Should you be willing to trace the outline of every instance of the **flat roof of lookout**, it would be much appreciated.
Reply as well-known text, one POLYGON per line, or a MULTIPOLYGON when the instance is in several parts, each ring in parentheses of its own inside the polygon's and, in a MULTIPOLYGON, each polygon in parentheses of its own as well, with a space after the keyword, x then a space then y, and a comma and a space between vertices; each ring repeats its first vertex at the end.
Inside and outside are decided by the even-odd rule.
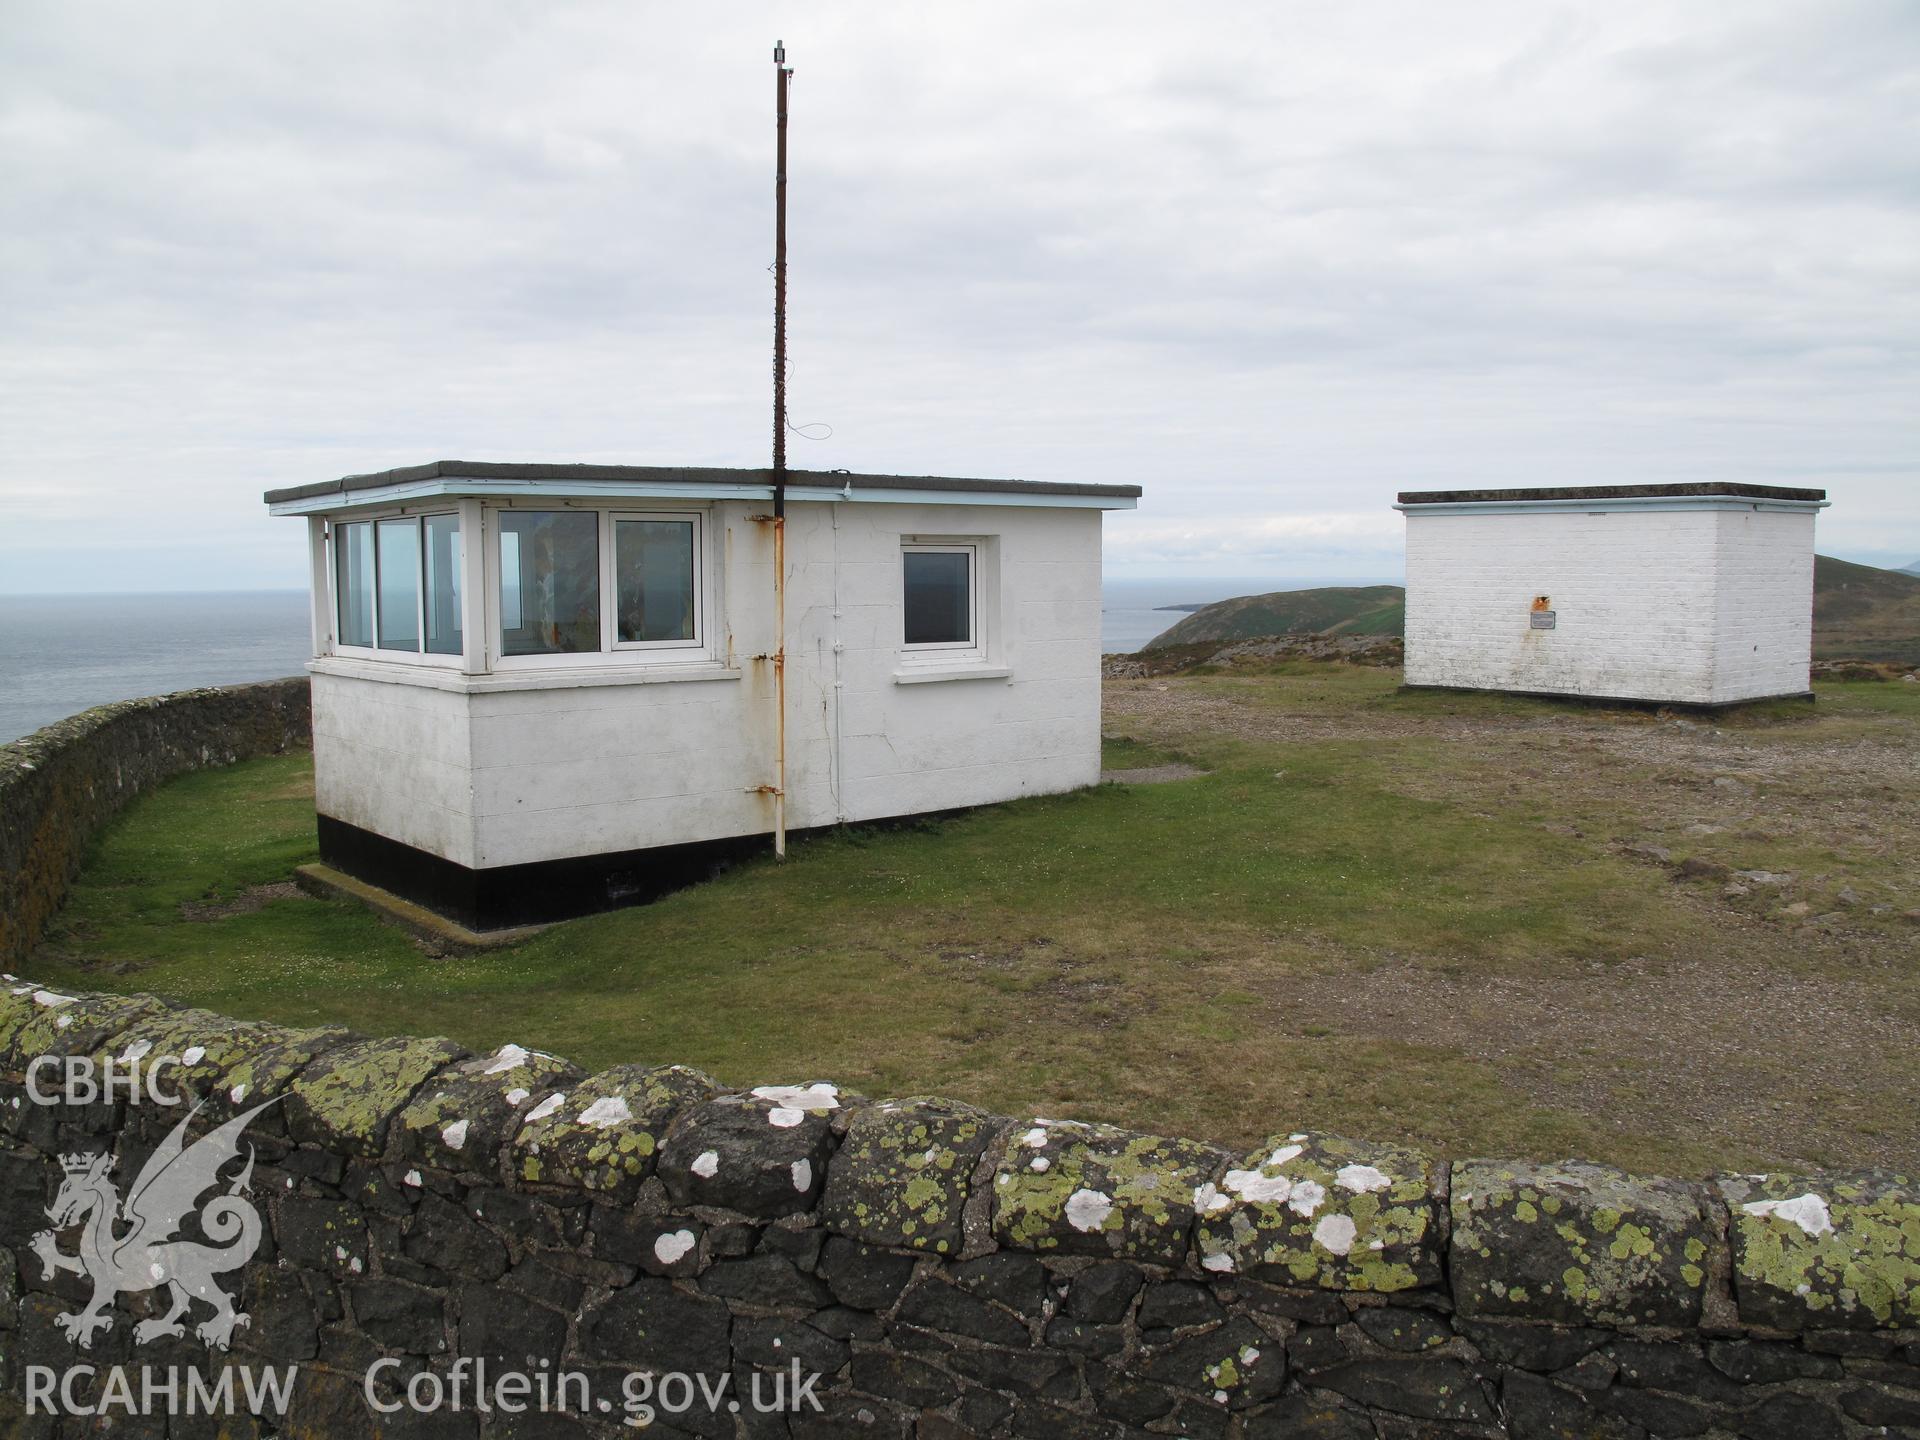
MULTIPOLYGON (((409 502, 443 496, 689 499, 772 499, 772 469, 442 461, 266 491, 264 498, 274 514, 322 513, 354 507, 409 502)), ((786 495, 792 500, 1018 505, 1131 510, 1143 491, 1136 485, 1062 483, 1024 480, 866 474, 841 471, 789 470, 786 495)))
POLYGON ((1403 510, 1445 507, 1477 510, 1520 509, 1757 508, 1818 509, 1829 505, 1826 490, 1716 481, 1654 484, 1419 491, 1400 492, 1395 508, 1403 510))

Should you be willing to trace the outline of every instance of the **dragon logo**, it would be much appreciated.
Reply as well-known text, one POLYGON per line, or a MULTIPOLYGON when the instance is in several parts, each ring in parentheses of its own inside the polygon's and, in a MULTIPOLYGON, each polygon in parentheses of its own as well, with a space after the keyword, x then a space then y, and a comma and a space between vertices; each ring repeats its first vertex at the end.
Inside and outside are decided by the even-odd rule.
POLYGON ((212 1244, 178 1237, 198 1198, 217 1184, 220 1170, 240 1155, 240 1135, 249 1122, 276 1101, 270 1100, 234 1117, 188 1147, 184 1138, 197 1107, 151 1153, 124 1200, 108 1176, 114 1161, 110 1154, 61 1156, 64 1180, 47 1214, 55 1229, 40 1232, 32 1242, 49 1280, 59 1271, 87 1276, 95 1288, 85 1309, 57 1317, 56 1324, 82 1349, 90 1349, 95 1333, 113 1325, 109 1308, 118 1293, 168 1288, 172 1304, 167 1314, 135 1326, 137 1343, 185 1335, 184 1319, 196 1298, 214 1306, 214 1314, 194 1328, 198 1337, 214 1349, 227 1350, 234 1328, 250 1323, 214 1279, 244 1265, 260 1246, 260 1214, 247 1198, 254 1162, 253 1148, 247 1145, 245 1167, 198 1211, 199 1230, 212 1244), (57 1250, 55 1232, 85 1221, 76 1255, 57 1250))

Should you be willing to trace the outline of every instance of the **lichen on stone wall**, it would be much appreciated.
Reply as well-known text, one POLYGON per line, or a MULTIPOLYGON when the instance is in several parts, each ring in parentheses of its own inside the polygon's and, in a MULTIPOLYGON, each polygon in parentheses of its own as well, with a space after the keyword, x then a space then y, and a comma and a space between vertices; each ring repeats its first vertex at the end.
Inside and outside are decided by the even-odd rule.
POLYGON ((660 1153, 659 1174, 671 1199, 682 1205, 718 1206, 768 1220, 811 1209, 827 1174, 827 1161, 834 1148, 833 1119, 843 1100, 836 1086, 819 1084, 807 1087, 764 1087, 746 1094, 721 1095, 689 1109, 673 1129, 660 1153))
POLYGON ((556 1091, 528 1106, 512 1141, 509 1168, 515 1182, 531 1186, 568 1186, 629 1204, 643 1181, 653 1174, 658 1152, 674 1116, 714 1094, 717 1088, 709 1076, 686 1067, 622 1065, 595 1074, 570 1090, 556 1091))
POLYGON ((834 1161, 822 1202, 822 1221, 841 1232, 872 1244, 958 1254, 964 1245, 962 1217, 971 1192, 973 1173, 998 1123, 995 1117, 970 1107, 937 1100, 918 1098, 868 1107, 855 1118, 834 1161))
POLYGON ((1333 1289, 1390 1293, 1437 1284, 1441 1271, 1437 1208, 1429 1158, 1407 1148, 1304 1133, 1275 1136, 1195 1193, 1196 1247, 1202 1267, 1214 1273, 1233 1274, 1333 1289))
POLYGON ((1863 1171, 1821 1175, 1723 1176, 1717 1184, 1731 1211, 1734 1290, 1743 1319, 1786 1329, 1838 1327, 1920 1326, 1920 1189, 1909 1176, 1887 1172, 1863 1171))
POLYGON ((1576 1324, 1692 1326, 1699 1323, 1716 1250, 1724 1244, 1699 1187, 1672 1180, 1635 1176, 1610 1167, 1572 1161, 1554 1165, 1474 1160, 1454 1165, 1451 1183, 1453 1292, 1462 1314, 1545 1317, 1576 1324))
MULTIPOLYGON (((592 1077, 516 1045, 473 1057, 443 1041, 378 1040, 230 1021, 145 998, 70 995, 11 980, 0 1000, 0 1034, 29 1037, 0 1068, 0 1354, 72 1358, 58 1325, 86 1288, 43 1271, 40 1239, 65 1154, 113 1152, 121 1180, 136 1171, 179 1107, 23 1105, 20 1065, 42 1042, 130 1063, 178 1053, 171 1079, 208 1109, 286 1094, 287 1134, 248 1130, 249 1154, 219 1177, 256 1208, 273 1246, 234 1283, 251 1318, 231 1339, 246 1359, 299 1366, 293 1408, 275 1433, 370 1437, 386 1432, 364 1402, 365 1367, 376 1356, 397 1364, 380 1396, 460 1358, 580 1364, 610 1376, 663 1368, 750 1378, 798 1365, 818 1376, 823 1413, 787 1427, 798 1436, 1119 1435, 1301 1436, 1706 1434, 1847 1437, 1920 1431, 1919 1195, 1907 1177, 1879 1173, 1720 1177, 1718 1190, 1584 1165, 1470 1161, 1453 1168, 1449 1238, 1436 1175, 1416 1151, 1324 1136, 1279 1135, 1248 1155, 1081 1122, 1011 1121, 937 1099, 871 1103, 822 1082, 722 1092, 697 1071, 621 1066, 592 1077)), ((129 1294, 114 1305, 116 1345, 155 1313, 153 1299, 129 1294)), ((0 1434, 19 1417, 0 1393, 0 1434)), ((733 1434, 726 1416, 693 1433, 733 1434)))
POLYGON ((994 1175, 993 1232, 1002 1243, 1029 1250, 1121 1256, 1175 1266, 1185 1259, 1195 1213, 1194 1194, 1223 1167, 1226 1152, 1187 1140, 1164 1138, 1081 1121, 1035 1119, 1010 1125, 1001 1142, 994 1175))
POLYGON ((446 1039, 394 1037, 349 1043, 326 1051, 310 1063, 288 1091, 289 1129, 297 1140, 365 1156, 378 1156, 384 1147, 389 1122, 422 1083, 439 1068, 468 1056, 463 1048, 446 1039))
POLYGON ((509 1043, 488 1055, 471 1058, 440 1070, 397 1117, 401 1157, 452 1169, 493 1175, 503 1143, 523 1116, 554 1094, 576 1086, 585 1076, 577 1066, 551 1055, 509 1043))

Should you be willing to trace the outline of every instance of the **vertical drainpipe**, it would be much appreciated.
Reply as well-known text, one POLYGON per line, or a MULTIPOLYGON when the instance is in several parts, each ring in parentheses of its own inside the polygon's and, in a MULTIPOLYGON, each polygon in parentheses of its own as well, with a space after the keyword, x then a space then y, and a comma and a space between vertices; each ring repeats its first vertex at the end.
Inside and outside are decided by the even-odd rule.
POLYGON ((785 64, 784 44, 775 42, 777 130, 774 376, 773 457, 774 518, 773 523, 775 624, 776 628, 773 658, 776 699, 776 771, 774 791, 774 847, 776 858, 786 858, 786 807, 785 588, 785 495, 787 478, 785 445, 786 297, 786 188, 789 69, 785 64))

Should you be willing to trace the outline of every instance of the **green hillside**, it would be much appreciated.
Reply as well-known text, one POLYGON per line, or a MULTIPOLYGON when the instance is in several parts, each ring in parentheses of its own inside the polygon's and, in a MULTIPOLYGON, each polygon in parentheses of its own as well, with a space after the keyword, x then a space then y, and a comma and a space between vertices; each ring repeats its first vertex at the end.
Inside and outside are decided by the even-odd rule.
MULTIPOLYGON (((1318 633, 1357 635, 1403 635, 1405 618, 1405 591, 1399 586, 1333 587, 1232 598, 1195 611, 1141 648, 1156 649, 1203 643, 1225 643, 1264 636, 1318 633)), ((1814 656, 1820 659, 1855 659, 1920 666, 1920 577, 1819 556, 1815 565, 1814 656)))
POLYGON ((1859 659, 1920 666, 1920 577, 1819 556, 1815 568, 1814 625, 1814 655, 1823 659, 1859 659))
POLYGON ((1331 587, 1234 598, 1205 607, 1183 619, 1147 644, 1144 649, 1208 642, 1224 642, 1271 635, 1320 633, 1362 635, 1402 635, 1405 622, 1405 592, 1401 586, 1386 585, 1369 587, 1331 587))

